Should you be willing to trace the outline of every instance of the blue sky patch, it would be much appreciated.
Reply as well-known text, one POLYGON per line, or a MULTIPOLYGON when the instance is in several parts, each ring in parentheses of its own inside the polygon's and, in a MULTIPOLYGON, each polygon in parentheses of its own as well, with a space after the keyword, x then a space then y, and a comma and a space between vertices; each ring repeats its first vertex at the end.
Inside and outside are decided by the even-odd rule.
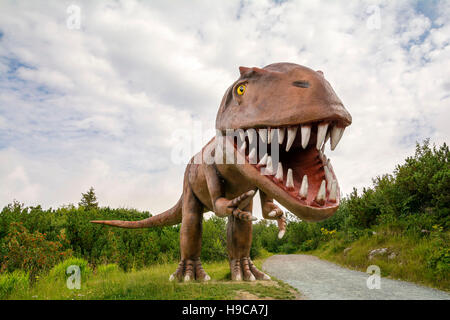
POLYGON ((438 8, 439 0, 417 0, 414 5, 414 8, 416 12, 422 14, 430 19, 432 22, 437 19, 439 15, 438 8))

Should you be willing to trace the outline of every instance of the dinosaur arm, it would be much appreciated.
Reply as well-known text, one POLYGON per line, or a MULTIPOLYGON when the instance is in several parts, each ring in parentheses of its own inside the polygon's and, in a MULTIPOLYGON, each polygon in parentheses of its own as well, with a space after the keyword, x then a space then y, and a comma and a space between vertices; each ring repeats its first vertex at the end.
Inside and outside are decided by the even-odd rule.
POLYGON ((209 164, 203 164, 204 172, 206 180, 207 186, 213 207, 213 211, 214 211, 216 215, 223 217, 229 215, 222 209, 224 208, 223 204, 226 199, 224 198, 225 190, 224 185, 220 178, 215 165, 209 164))
POLYGON ((273 203, 273 199, 269 197, 264 193, 260 190, 260 196, 261 202, 262 214, 265 219, 277 220, 278 227, 279 229, 279 233, 278 238, 282 238, 285 232, 286 228, 286 220, 283 214, 283 212, 277 205, 273 203))
POLYGON ((282 216, 283 212, 277 205, 273 203, 273 198, 271 198, 266 194, 260 190, 260 196, 261 202, 262 214, 265 219, 272 219, 272 220, 276 219, 281 216, 282 216))
POLYGON ((213 209, 215 214, 220 217, 225 217, 232 214, 238 218, 244 220, 257 220, 248 212, 242 211, 241 208, 245 207, 251 199, 255 193, 255 191, 251 190, 231 200, 227 199, 225 196, 225 190, 224 183, 216 169, 215 165, 203 164, 204 168, 204 172, 209 193, 211 198, 211 202, 213 205, 213 209))

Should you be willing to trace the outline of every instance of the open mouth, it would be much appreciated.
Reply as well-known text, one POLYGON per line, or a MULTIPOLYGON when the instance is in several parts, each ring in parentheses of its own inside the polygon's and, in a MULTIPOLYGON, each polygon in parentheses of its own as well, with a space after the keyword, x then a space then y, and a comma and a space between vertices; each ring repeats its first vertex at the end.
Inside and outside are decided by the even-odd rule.
POLYGON ((340 195, 338 183, 330 161, 324 153, 325 145, 330 140, 330 147, 333 151, 343 135, 344 127, 333 121, 318 121, 291 126, 285 126, 264 128, 248 129, 233 142, 237 151, 244 155, 247 163, 260 172, 261 176, 271 181, 273 185, 286 194, 299 205, 314 208, 338 208, 340 195), (257 146, 254 141, 258 141, 257 146))

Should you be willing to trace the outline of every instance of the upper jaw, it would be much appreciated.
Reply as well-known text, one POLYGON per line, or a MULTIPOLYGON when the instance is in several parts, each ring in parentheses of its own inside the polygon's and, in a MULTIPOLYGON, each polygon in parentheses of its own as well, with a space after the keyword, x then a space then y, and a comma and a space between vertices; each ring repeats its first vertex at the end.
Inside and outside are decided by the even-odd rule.
POLYGON ((245 156, 245 163, 237 166, 238 170, 258 187, 262 191, 279 202, 293 213, 303 220, 312 221, 318 221, 328 218, 338 209, 340 200, 340 192, 336 176, 329 160, 324 153, 325 144, 330 140, 330 148, 334 151, 346 127, 340 127, 340 123, 331 121, 320 121, 288 126, 261 128, 247 128, 244 133, 244 147, 242 143, 242 136, 235 141, 227 140, 233 144, 233 149, 245 156), (257 138, 261 142, 268 142, 268 150, 275 150, 279 147, 279 163, 270 165, 272 159, 270 151, 265 155, 258 155, 257 149, 251 147, 257 138))

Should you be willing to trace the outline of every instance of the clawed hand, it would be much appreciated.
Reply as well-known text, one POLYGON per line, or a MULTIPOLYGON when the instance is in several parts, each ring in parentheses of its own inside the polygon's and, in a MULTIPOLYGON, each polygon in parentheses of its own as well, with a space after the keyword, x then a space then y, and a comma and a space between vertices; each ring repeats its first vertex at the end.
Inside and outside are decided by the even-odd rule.
POLYGON ((217 199, 215 203, 215 211, 217 215, 222 216, 227 216, 232 215, 241 220, 248 221, 254 221, 258 219, 249 212, 241 210, 245 208, 249 203, 252 198, 255 194, 255 190, 251 190, 231 200, 222 197, 217 199))
MULTIPOLYGON (((217 199, 215 203, 215 213, 219 216, 223 217, 227 216, 232 215, 241 220, 248 221, 254 221, 258 219, 250 214, 252 213, 243 210, 249 203, 252 198, 255 194, 255 190, 251 190, 231 200, 229 200, 223 197, 217 199)), ((286 219, 281 209, 271 201, 266 201, 262 207, 263 217, 266 219, 277 220, 279 231, 278 237, 281 239, 284 235, 286 230, 286 219)))
POLYGON ((262 210, 264 218, 273 220, 277 220, 277 222, 279 230, 278 238, 280 239, 284 236, 286 229, 286 220, 282 210, 276 205, 271 201, 268 201, 263 204, 262 210))

